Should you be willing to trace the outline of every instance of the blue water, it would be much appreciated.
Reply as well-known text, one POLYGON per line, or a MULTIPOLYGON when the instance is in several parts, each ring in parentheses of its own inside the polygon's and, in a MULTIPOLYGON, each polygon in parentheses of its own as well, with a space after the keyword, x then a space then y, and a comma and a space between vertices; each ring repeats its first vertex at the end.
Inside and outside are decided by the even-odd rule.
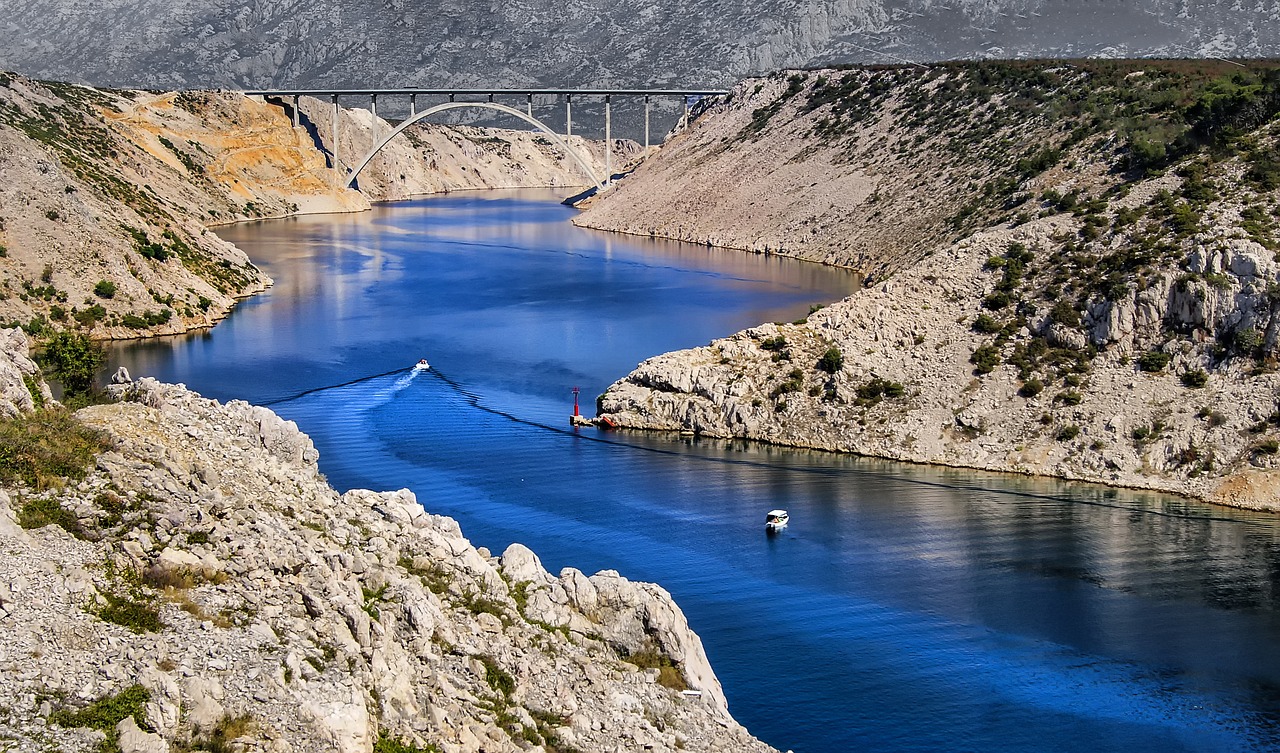
POLYGON ((183 382, 211 397, 267 403, 311 434, 321 452, 321 467, 335 487, 412 488, 428 510, 456 517, 473 542, 499 552, 514 540, 533 547, 548 568, 615 569, 632 578, 657 581, 673 593, 703 640, 736 717, 760 738, 796 753, 839 751, 1280 751, 1280 523, 1276 516, 1225 510, 1160 495, 691 438, 567 429, 572 386, 580 386, 588 415, 595 395, 646 357, 707 341, 764 321, 794 319, 856 287, 847 273, 779 259, 585 231, 570 226, 571 211, 540 194, 472 194, 381 207, 371 214, 299 219, 229 228, 219 233, 248 251, 278 282, 207 335, 121 346, 113 356, 135 372, 183 382), (762 513, 773 506, 790 509, 793 523, 779 536, 765 536, 762 513), (420 356, 432 361, 429 372, 407 370, 420 356))

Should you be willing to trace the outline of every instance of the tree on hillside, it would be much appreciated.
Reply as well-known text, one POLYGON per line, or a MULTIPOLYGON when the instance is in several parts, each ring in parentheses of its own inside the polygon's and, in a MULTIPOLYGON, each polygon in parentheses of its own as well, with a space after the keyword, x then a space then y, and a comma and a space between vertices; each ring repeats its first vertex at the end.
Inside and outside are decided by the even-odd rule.
POLYGON ((46 344, 43 357, 43 361, 50 370, 51 375, 62 383, 66 395, 70 396, 87 394, 91 391, 96 375, 105 363, 105 354, 102 348, 93 342, 84 333, 64 331, 54 335, 46 344))

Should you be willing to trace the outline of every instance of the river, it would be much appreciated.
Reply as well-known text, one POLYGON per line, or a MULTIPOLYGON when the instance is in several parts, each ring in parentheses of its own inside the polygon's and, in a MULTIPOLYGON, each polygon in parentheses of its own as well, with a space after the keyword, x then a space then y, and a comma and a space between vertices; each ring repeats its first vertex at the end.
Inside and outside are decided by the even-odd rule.
POLYGON ((568 429, 573 387, 580 387, 585 414, 606 386, 649 356, 702 343, 764 321, 792 320, 857 288, 852 274, 789 260, 581 230, 548 193, 461 194, 382 207, 366 214, 299 218, 220 229, 277 281, 207 334, 117 345, 110 359, 138 374, 184 383, 208 396, 267 404, 314 437, 322 470, 338 490, 411 488, 429 511, 454 516, 474 543, 500 553, 513 540, 530 545, 550 571, 615 569, 630 578, 656 581, 672 592, 703 640, 736 717, 767 743, 799 753, 843 751, 1239 751, 1280 749, 1280 519, 1140 492, 701 439, 568 429), (765 536, 763 514, 772 507, 789 508, 793 522, 780 536, 765 536), (425 373, 407 370, 420 357, 432 362, 425 373))

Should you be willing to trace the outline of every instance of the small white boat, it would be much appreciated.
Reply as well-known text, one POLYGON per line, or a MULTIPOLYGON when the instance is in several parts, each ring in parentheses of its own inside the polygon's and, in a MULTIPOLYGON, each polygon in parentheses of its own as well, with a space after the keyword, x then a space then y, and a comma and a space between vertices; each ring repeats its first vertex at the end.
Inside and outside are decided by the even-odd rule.
POLYGON ((425 370, 429 369, 429 364, 426 359, 420 359, 418 363, 414 367, 415 370, 425 370))
POLYGON ((768 511, 766 519, 766 529, 775 531, 787 527, 789 520, 789 515, 786 510, 777 509, 768 511))

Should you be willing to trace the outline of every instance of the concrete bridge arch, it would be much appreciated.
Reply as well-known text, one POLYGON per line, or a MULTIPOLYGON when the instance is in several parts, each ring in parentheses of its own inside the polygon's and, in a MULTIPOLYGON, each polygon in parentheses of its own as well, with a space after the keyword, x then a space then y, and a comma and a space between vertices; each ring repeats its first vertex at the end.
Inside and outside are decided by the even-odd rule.
POLYGON ((360 173, 382 149, 406 129, 427 117, 440 112, 462 108, 478 108, 492 110, 516 117, 536 128, 548 137, 565 153, 574 160, 599 191, 605 191, 605 182, 592 169, 588 160, 562 137, 545 124, 522 111, 499 103, 465 101, 442 103, 416 113, 402 122, 385 137, 380 140, 348 174, 346 184, 349 188, 353 186, 360 173))

